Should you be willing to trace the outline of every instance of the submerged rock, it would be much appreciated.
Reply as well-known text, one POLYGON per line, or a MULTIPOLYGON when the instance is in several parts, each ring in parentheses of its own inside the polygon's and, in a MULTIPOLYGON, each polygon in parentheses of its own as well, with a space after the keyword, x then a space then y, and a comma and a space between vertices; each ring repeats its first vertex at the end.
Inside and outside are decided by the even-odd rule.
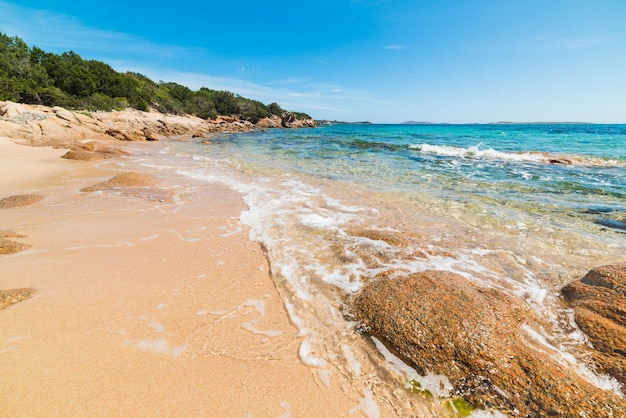
POLYGON ((31 247, 30 245, 20 243, 10 240, 4 238, 0 238, 0 254, 11 254, 19 252, 27 249, 31 247))
POLYGON ((35 289, 31 288, 19 288, 21 289, 0 290, 0 310, 4 309, 9 306, 29 298, 35 293, 35 289))
POLYGON ((38 202, 43 199, 43 195, 33 194, 29 194, 25 195, 16 195, 7 197, 0 200, 0 209, 3 209, 17 207, 30 205, 38 202))
POLYGON ((590 271, 580 280, 566 285, 561 291, 562 295, 574 310, 576 323, 587 337, 592 345, 593 359, 600 372, 608 374, 621 383, 623 390, 626 390, 626 263, 595 268, 590 271))
POLYGON ((347 231, 348 234, 361 237, 366 238, 373 240, 379 240, 385 242, 390 245, 394 245, 404 247, 409 244, 409 240, 400 234, 390 231, 371 229, 352 229, 347 231))
POLYGON ((31 247, 31 245, 17 242, 7 239, 8 238, 25 238, 25 236, 16 233, 12 231, 0 230, 0 255, 11 254, 25 250, 31 247))
POLYGON ((158 183, 154 178, 155 177, 139 173, 130 172, 117 175, 108 180, 81 189, 81 192, 89 192, 133 187, 154 186, 158 183))
POLYGON ((605 218, 600 218, 595 221, 595 223, 596 223, 603 226, 617 230, 626 232, 626 221, 622 221, 605 218))
POLYGON ((368 333, 375 336, 412 365, 421 374, 433 373, 447 376, 458 394, 476 408, 494 408, 513 416, 619 416, 626 408, 626 401, 612 392, 602 391, 552 359, 551 354, 529 346, 521 326, 525 320, 525 309, 519 302, 496 290, 479 288, 460 275, 441 271, 429 271, 401 277, 377 280, 366 285, 353 301, 352 306, 354 316, 368 333))
POLYGON ((109 191, 127 196, 131 196, 158 202, 163 202, 170 201, 172 197, 172 192, 168 190, 156 187, 158 183, 154 177, 145 174, 130 172, 115 175, 110 179, 84 188, 79 191, 84 192, 109 191))

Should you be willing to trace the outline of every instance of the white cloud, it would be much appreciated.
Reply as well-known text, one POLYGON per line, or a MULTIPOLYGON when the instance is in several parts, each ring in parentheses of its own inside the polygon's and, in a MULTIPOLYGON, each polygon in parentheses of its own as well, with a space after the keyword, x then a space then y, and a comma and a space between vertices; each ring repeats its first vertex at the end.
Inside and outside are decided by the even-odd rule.
MULTIPOLYGON (((133 69, 155 80, 173 81, 196 90, 202 87, 218 90, 230 91, 237 94, 266 103, 275 102, 279 103, 283 108, 314 113, 312 116, 318 118, 335 119, 334 114, 340 114, 349 115, 364 111, 370 112, 390 104, 389 102, 378 100, 371 92, 356 90, 351 90, 344 87, 325 83, 317 83, 313 80, 301 80, 297 83, 289 84, 284 81, 262 85, 238 78, 222 77, 198 73, 184 72, 160 68, 145 68, 133 69)), ((124 71, 122 62, 113 68, 124 71)))
POLYGON ((289 92, 288 91, 287 96, 292 97, 320 97, 320 94, 318 93, 307 93, 293 92, 289 92))
MULTIPOLYGON (((364 110, 376 110, 380 104, 370 92, 354 90, 334 84, 322 83, 310 78, 295 77, 264 81, 263 85, 237 77, 251 77, 255 66, 234 62, 227 63, 234 77, 173 69, 159 61, 170 58, 177 58, 168 62, 174 63, 182 57, 197 60, 207 59, 208 53, 203 49, 158 44, 133 35, 86 26, 72 17, 47 10, 35 10, 0 0, 0 30, 10 36, 18 36, 30 45, 35 45, 47 51, 58 53, 73 50, 86 59, 96 59, 105 62, 118 71, 131 71, 143 74, 155 81, 173 81, 195 90, 201 87, 228 91, 266 103, 276 102, 286 109, 319 113, 311 116, 332 119, 336 113, 351 115, 364 110)), ((317 59, 318 63, 325 64, 329 62, 317 59)))
POLYGON ((74 50, 81 51, 81 55, 89 54, 95 58, 104 54, 118 54, 146 56, 155 57, 160 59, 169 58, 180 55, 201 52, 199 48, 187 48, 171 45, 156 44, 140 37, 118 32, 102 30, 84 25, 72 17, 48 10, 31 9, 5 2, 0 0, 0 27, 5 34, 22 38, 28 45, 35 45, 45 50, 55 52, 74 50))

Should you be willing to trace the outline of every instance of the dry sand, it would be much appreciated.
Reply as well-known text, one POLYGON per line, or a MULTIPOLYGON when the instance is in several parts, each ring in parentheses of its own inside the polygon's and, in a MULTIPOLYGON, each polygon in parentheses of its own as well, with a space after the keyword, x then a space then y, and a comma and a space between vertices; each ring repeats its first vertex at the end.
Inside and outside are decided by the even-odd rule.
POLYGON ((43 147, 35 148, 19 145, 7 138, 0 137, 0 198, 5 197, 11 194, 21 194, 25 190, 35 187, 47 178, 55 173, 68 168, 68 165, 59 158, 68 151, 49 147, 43 147))
POLYGON ((0 257, 0 289, 35 288, 34 296, 0 311, 0 416, 12 416, 359 416, 363 394, 341 386, 335 378, 327 387, 314 369, 303 364, 298 357, 299 340, 268 273, 268 265, 258 244, 250 241, 238 218, 244 206, 239 194, 222 186, 205 184, 181 185, 174 179, 161 179, 160 187, 168 189, 174 198, 163 201, 149 198, 149 194, 108 191, 86 193, 79 190, 117 175, 88 162, 65 161, 59 158, 66 150, 25 147, 0 138, 0 198, 18 194, 42 194, 45 199, 31 205, 0 210, 0 230, 9 230, 25 237, 17 240, 33 247, 24 251, 0 257))

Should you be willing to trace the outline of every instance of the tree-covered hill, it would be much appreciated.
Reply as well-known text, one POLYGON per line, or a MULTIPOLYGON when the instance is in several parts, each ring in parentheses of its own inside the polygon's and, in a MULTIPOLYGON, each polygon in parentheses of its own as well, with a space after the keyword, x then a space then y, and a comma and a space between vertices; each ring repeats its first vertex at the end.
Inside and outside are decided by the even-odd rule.
MULTIPOLYGON (((227 91, 218 91, 203 87, 197 91, 193 91, 187 87, 173 82, 154 82, 142 74, 131 72, 121 73, 114 70, 111 66, 97 60, 85 60, 71 50, 60 55, 46 52, 36 46, 30 47, 21 39, 0 33, 0 99, 22 103, 64 107, 66 108, 107 111, 129 107, 145 111, 152 107, 163 113, 178 114, 190 114, 206 119, 213 119, 220 115, 237 115, 255 124, 259 119, 273 115, 281 116, 285 111, 276 103, 266 105, 258 101, 245 98, 227 91)), ((307 119, 310 117, 303 113, 294 113, 297 119, 307 119)))

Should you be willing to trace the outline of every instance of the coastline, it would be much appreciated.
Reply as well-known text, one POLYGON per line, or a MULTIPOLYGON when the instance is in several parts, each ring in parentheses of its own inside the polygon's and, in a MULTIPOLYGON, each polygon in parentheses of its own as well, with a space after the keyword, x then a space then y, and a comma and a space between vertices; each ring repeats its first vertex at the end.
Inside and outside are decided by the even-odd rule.
MULTIPOLYGON (((7 277, 0 277, 0 326, 8 318, 6 330, 0 331, 0 350, 7 359, 0 398, 11 401, 6 409, 17 415, 33 409, 33 415, 76 415, 76 408, 100 415, 117 415, 129 411, 150 415, 307 415, 312 409, 326 415, 405 416, 449 416, 459 399, 445 400, 453 394, 436 392, 464 386, 466 379, 487 373, 497 386, 532 397, 532 411, 543 411, 548 403, 554 403, 553 411, 596 411, 598 404, 607 414, 624 406, 618 382, 599 376, 572 361, 572 368, 559 378, 567 351, 554 346, 552 356, 531 342, 543 339, 527 323, 550 326, 552 317, 534 316, 529 306, 558 302, 557 285, 572 282, 579 273, 567 272, 559 260, 545 263, 551 283, 516 282, 508 258, 491 259, 490 269, 506 269, 506 285, 530 293, 487 291, 461 276, 442 278, 437 256, 452 259, 456 242, 428 249, 420 244, 453 227, 450 218, 403 216, 398 231, 354 227, 336 235, 328 226, 328 205, 350 216, 355 207, 331 201, 341 183, 314 182, 322 191, 312 191, 306 182, 265 185, 252 171, 228 176, 219 163, 225 150, 241 157, 264 158, 262 153, 247 154, 247 141, 298 137, 298 132, 274 131, 238 136, 231 145, 228 135, 186 142, 186 135, 159 142, 102 141, 79 132, 80 124, 69 124, 69 135, 23 140, 16 131, 14 141, 40 145, 35 149, 0 140, 0 163, 3 157, 9 186, 0 187, 1 241, 12 241, 14 254, 0 256, 0 265, 7 277), (288 268, 316 266, 317 258, 348 262, 343 248, 361 249, 364 262, 380 263, 397 248, 418 264, 432 256, 436 267, 424 276, 402 274, 366 284, 355 300, 344 300, 324 283, 301 289, 301 274, 288 268), (426 312, 418 323, 434 322, 417 336, 388 330, 382 320, 402 317, 395 309, 413 312, 405 324, 413 323, 420 307, 444 302, 447 306, 426 312), (450 386, 450 360, 467 354, 469 368, 457 374, 450 386), (394 353, 418 353, 409 359, 421 372, 403 370, 394 353), (390 302, 378 301, 379 291, 367 292, 367 286, 389 284, 390 302), (484 370, 484 361, 502 355, 503 368, 484 370), (401 301, 403 282, 421 297, 401 301), (490 304, 499 317, 490 324, 483 310, 490 304), (292 248, 304 248, 302 260, 291 260, 292 248), (376 257, 354 243, 375 244, 376 257), (419 226, 419 242, 410 230, 402 232, 407 224, 419 226), (477 350, 475 334, 490 328, 477 350), (435 289, 428 280, 450 284, 450 288, 435 289), (442 354, 441 343, 456 348, 454 353, 442 354), (531 391, 523 382, 548 388, 544 391, 531 391), (13 380, 21 383, 16 396, 10 390, 13 380), (282 228, 295 216, 295 231, 282 228), (462 304, 462 324, 453 320, 462 304), (299 245, 274 245, 295 238, 299 245), (430 376, 431 367, 445 374, 430 376), (291 290, 303 291, 295 300, 291 290), (411 393, 434 393, 434 398, 411 393), (424 346, 440 347, 431 353, 424 346)), ((514 411, 505 395, 496 405, 491 393, 478 390, 465 394, 473 405, 487 405, 487 416, 500 416, 493 410, 514 411)), ((568 295, 568 303, 584 306, 593 291, 583 279, 568 295)), ((386 225, 397 225, 394 211, 405 207, 394 200, 387 212, 372 211, 372 224, 384 217, 386 225)), ((344 201, 360 205, 365 196, 345 192, 344 201)), ((468 248, 487 241, 476 234, 468 248)), ((555 329, 555 341, 572 342, 555 329)), ((574 327, 572 314, 562 311, 565 320, 574 327)), ((624 265, 606 268, 621 275, 624 265)), ((518 248, 503 238, 505 248, 518 248)), ((528 248, 518 254, 539 253, 528 248)), ((604 294, 602 304, 615 297, 604 294)), ((65 119, 48 117, 53 124, 65 119)), ((353 286, 352 279, 338 286, 353 286)), ((618 330, 614 341, 623 342, 618 330)))
MULTIPOLYGON (((112 177, 116 172, 89 162, 66 162, 58 158, 63 151, 19 146, 2 141, 1 158, 19 161, 22 173, 28 173, 28 183, 3 182, 0 197, 19 192, 45 195, 41 201, 31 205, 3 210, 1 229, 15 231, 31 249, 0 257, 0 289, 36 288, 33 297, 0 311, 0 351, 3 357, 0 390, 1 409, 9 415, 117 415, 122 414, 186 416, 210 415, 303 416, 313 411, 328 416, 359 411, 362 395, 338 386, 337 379, 322 383, 314 368, 304 365, 297 356, 300 341, 269 275, 266 261, 259 245, 251 241, 237 217, 244 206, 238 193, 219 185, 182 184, 171 178, 157 178, 157 188, 172 197, 166 201, 154 200, 144 193, 126 193, 122 189, 91 193, 80 192, 82 188, 112 177)), ((2 163, 2 175, 13 171, 2 163)))
MULTIPOLYGON (((34 195, 42 199, 19 207, 1 208, 3 236, 19 243, 20 251, 0 256, 0 292, 28 289, 25 299, 0 309, 0 352, 2 356, 0 379, 0 408, 9 415, 48 416, 104 415, 233 416, 307 416, 312 411, 321 416, 393 416, 397 406, 388 404, 376 405, 371 392, 351 383, 348 374, 323 375, 317 367, 303 363, 299 355, 303 342, 272 280, 262 248, 248 237, 248 230, 238 219, 245 206, 239 193, 223 185, 195 181, 168 173, 147 173, 149 185, 104 186, 100 184, 127 170, 134 160, 133 152, 154 152, 148 142, 107 141, 98 126, 88 126, 85 114, 6 103, 0 129, 0 199, 20 195, 34 195), (92 153, 79 161, 63 160, 68 150, 92 153)), ((438 407, 426 400, 413 399, 411 409, 424 416, 435 416, 438 407)), ((100 123, 109 126, 129 111, 98 116, 113 119, 100 123)), ((194 119, 181 118, 192 127, 178 139, 193 135, 194 119)), ((162 126, 162 115, 145 115, 162 126)), ((133 130, 146 122, 138 121, 133 130)))

